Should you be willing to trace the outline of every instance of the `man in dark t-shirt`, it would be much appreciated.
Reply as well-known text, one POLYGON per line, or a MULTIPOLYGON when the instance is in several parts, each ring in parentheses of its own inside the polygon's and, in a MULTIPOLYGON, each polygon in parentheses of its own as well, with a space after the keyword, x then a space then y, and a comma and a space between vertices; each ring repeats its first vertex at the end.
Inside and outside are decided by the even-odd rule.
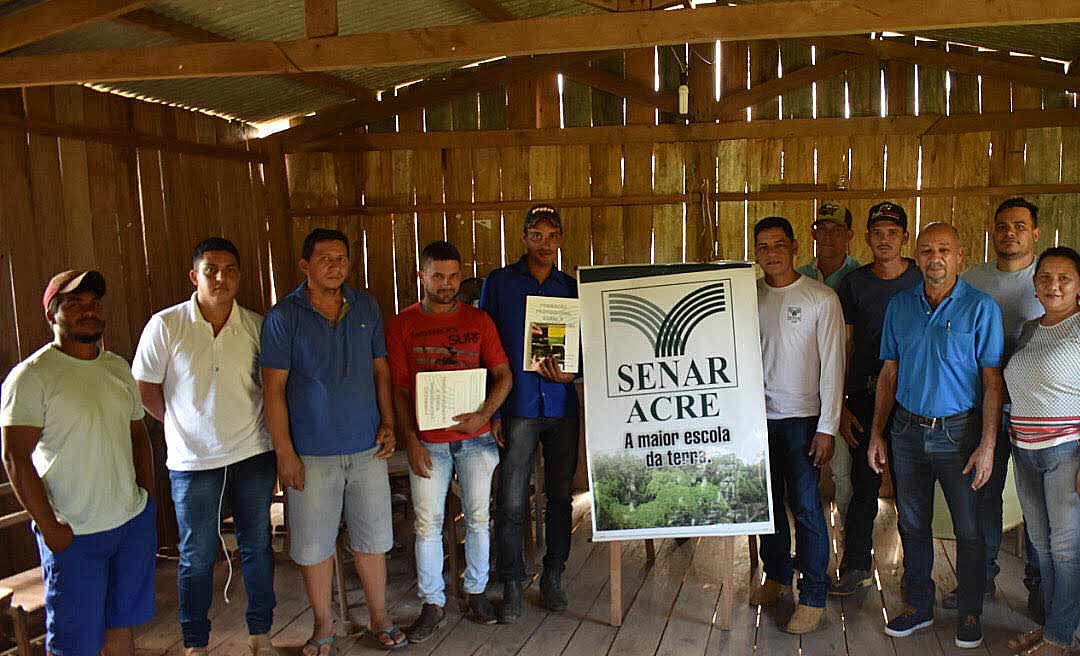
POLYGON ((890 300, 895 293, 916 286, 923 278, 914 261, 901 256, 901 249, 908 241, 906 212, 898 205, 885 201, 870 209, 865 239, 873 255, 873 262, 848 273, 837 287, 847 331, 847 368, 845 390, 847 400, 841 418, 840 433, 852 451, 852 496, 845 519, 845 547, 839 580, 832 583, 829 594, 844 596, 872 583, 871 562, 872 532, 876 515, 881 476, 870 468, 867 455, 869 433, 873 416, 877 377, 882 367, 879 351, 884 317, 890 300))

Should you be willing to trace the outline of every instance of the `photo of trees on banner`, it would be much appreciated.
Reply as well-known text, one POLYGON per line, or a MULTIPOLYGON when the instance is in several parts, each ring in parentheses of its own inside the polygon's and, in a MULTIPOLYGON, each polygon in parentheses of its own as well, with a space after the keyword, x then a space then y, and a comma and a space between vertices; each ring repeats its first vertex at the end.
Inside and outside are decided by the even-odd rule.
POLYGON ((585 371, 586 443, 592 496, 594 539, 602 540, 772 533, 771 496, 755 279, 749 264, 717 264, 593 267, 580 269, 581 328, 585 371))

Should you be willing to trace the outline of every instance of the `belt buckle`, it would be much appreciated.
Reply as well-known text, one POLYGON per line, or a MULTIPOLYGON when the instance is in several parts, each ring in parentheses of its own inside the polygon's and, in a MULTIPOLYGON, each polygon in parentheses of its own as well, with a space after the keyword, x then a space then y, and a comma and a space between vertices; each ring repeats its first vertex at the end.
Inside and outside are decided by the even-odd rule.
POLYGON ((939 418, 937 417, 933 417, 928 428, 931 429, 935 429, 939 418))

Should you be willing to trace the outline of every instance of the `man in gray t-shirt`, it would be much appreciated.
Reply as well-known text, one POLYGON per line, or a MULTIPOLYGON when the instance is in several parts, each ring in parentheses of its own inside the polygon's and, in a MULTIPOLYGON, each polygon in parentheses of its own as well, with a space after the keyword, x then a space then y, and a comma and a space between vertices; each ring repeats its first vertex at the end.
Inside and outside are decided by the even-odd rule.
MULTIPOLYGON (((1025 322, 1041 316, 1044 311, 1034 293, 1033 279, 1036 265, 1035 245, 1039 237, 1037 224, 1038 207, 1022 198, 1012 198, 1001 203, 995 214, 992 237, 996 260, 970 268, 962 277, 965 281, 994 298, 1002 311, 1005 334, 1005 362, 1013 353, 1025 322)), ((985 532, 988 593, 994 591, 993 580, 1000 571, 997 561, 1002 535, 1003 496, 1011 447, 1008 432, 1010 406, 1006 397, 995 453, 995 466, 992 476, 982 491, 982 516, 985 520, 985 532)), ((1028 539, 1028 553, 1025 583, 1030 592, 1029 607, 1034 605, 1033 612, 1038 614, 1042 597, 1038 589, 1039 581, 1038 562, 1028 539)), ((948 594, 942 602, 946 607, 954 601, 954 596, 948 594)))

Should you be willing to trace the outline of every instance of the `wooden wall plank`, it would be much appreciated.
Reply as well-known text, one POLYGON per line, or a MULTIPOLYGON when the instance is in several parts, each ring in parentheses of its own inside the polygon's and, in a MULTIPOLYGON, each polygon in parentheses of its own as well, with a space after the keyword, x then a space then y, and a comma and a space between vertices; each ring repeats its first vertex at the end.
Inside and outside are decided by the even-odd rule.
POLYGON ((519 79, 507 84, 507 124, 510 129, 529 129, 537 127, 537 89, 534 79, 519 79))
MULTIPOLYGON (((119 236, 121 215, 118 182, 120 174, 114 146, 101 144, 87 144, 87 154, 90 176, 90 195, 93 226, 97 238, 94 243, 96 266, 104 274, 110 290, 105 298, 108 326, 105 342, 107 348, 127 358, 132 356, 133 348, 132 331, 125 307, 129 282, 125 279, 123 261, 119 236)), ((87 91, 84 97, 84 116, 87 124, 95 127, 110 128, 110 98, 105 94, 87 91)), ((141 324, 133 327, 140 330, 141 324)))
POLYGON ((689 46, 688 76, 689 98, 689 112, 692 121, 697 116, 705 116, 710 114, 716 98, 716 81, 717 49, 715 44, 693 44, 689 46))
MULTIPOLYGON (((855 188, 884 188, 884 155, 885 143, 883 137, 871 135, 857 135, 851 139, 851 172, 850 187, 855 188)), ((856 199, 846 203, 853 215, 853 227, 860 224, 864 226, 869 208, 881 199, 856 199)), ((861 262, 869 262, 872 258, 864 239, 856 238, 851 243, 851 255, 861 262)))
MULTIPOLYGON (((415 151, 413 156, 412 177, 412 185, 418 203, 440 202, 443 197, 444 189, 444 179, 441 149, 423 148, 415 151)), ((432 241, 445 238, 445 217, 443 212, 422 212, 417 214, 417 242, 419 250, 432 241)))
MULTIPOLYGON (((1074 194, 1063 198, 1059 206, 1060 212, 1058 224, 1059 234, 1057 243, 1075 248, 1080 245, 1080 195, 1074 194)), ((1080 128, 1063 128, 1061 137, 1062 141, 1062 182, 1069 183, 1080 183, 1080 128)))
MULTIPOLYGON (((491 270, 502 266, 502 229, 501 212, 497 210, 474 213, 473 228, 475 246, 476 276, 485 277, 491 270)), ((478 148, 473 150, 474 192, 477 201, 490 201, 499 200, 501 195, 501 177, 499 153, 496 148, 478 148)))
MULTIPOLYGON (((745 41, 726 41, 721 43, 720 51, 721 59, 721 99, 728 95, 744 91, 748 88, 748 61, 749 43, 745 41)), ((746 120, 747 113, 744 109, 727 116, 721 117, 721 121, 740 120, 746 120)))
POLYGON ((562 95, 562 110, 565 127, 590 127, 592 123, 592 96, 589 86, 564 77, 562 95))
MULTIPOLYGON (((575 208, 565 207, 560 209, 565 235, 562 247, 562 262, 561 269, 571 275, 577 277, 577 266, 591 265, 591 212, 589 208, 575 208)), ((590 195, 589 180, 589 146, 558 146, 557 195, 561 197, 583 197, 590 195)))
MULTIPOLYGON (((783 70, 785 75, 811 65, 812 61, 811 45, 804 40, 792 39, 780 40, 780 58, 783 70)), ((805 86, 782 94, 783 118, 813 118, 813 87, 811 83, 805 86)))
MULTIPOLYGON (((526 199, 530 197, 530 183, 529 152, 527 147, 507 147, 499 149, 499 156, 502 180, 502 194, 504 199, 526 199)), ((516 261, 522 253, 523 246, 521 242, 525 211, 514 210, 504 212, 503 219, 505 242, 505 259, 507 263, 516 261)))
MULTIPOLYGON (((978 114, 980 110, 979 76, 950 71, 949 115, 964 114, 978 114)), ((966 55, 977 55, 977 49, 965 46, 949 44, 949 52, 966 55)))
MULTIPOLYGON (((393 244, 393 219, 391 215, 363 216, 364 240, 366 247, 367 288, 375 297, 386 321, 395 313, 395 273, 393 259, 393 249, 386 246, 393 244)), ((361 166, 363 173, 362 189, 369 203, 394 202, 393 151, 378 152, 366 152, 361 155, 361 166)))
MULTIPOLYGON (((592 124, 596 126, 609 125, 624 125, 623 98, 602 90, 591 88, 592 124)), ((616 52, 591 62, 591 66, 619 77, 624 76, 623 52, 616 52)))
MULTIPOLYGON (((169 213, 163 187, 161 155, 160 151, 139 148, 137 156, 141 190, 141 201, 149 279, 150 308, 153 313, 181 301, 179 291, 190 288, 190 281, 184 289, 178 279, 180 273, 171 266, 174 261, 170 251, 177 246, 172 241, 169 228, 169 213)), ((136 130, 145 134, 157 136, 162 134, 162 106, 158 104, 138 102, 133 104, 133 124, 136 130)), ((253 273, 242 267, 245 278, 253 273)))
MULTIPOLYGON (((20 358, 24 358, 52 338, 51 330, 44 320, 40 301, 43 290, 53 272, 42 271, 36 246, 39 242, 35 221, 30 176, 30 163, 25 133, 4 129, 0 134, 0 171, 4 171, 5 189, 4 197, 0 202, 0 220, 4 224, 9 251, 11 284, 14 289, 14 300, 20 358)), ((16 89, 0 92, 0 114, 23 116, 22 98, 16 89)))
MULTIPOLYGON (((945 70, 921 66, 918 69, 918 115, 933 114, 945 115, 946 111, 946 95, 945 70)), ((918 41, 915 46, 944 50, 944 43, 933 41, 918 41)))
MULTIPOLYGON (((596 264, 613 264, 625 262, 623 229, 624 225, 624 207, 597 207, 591 209, 591 232, 593 239, 593 257, 596 264)), ((594 197, 617 197, 623 193, 621 176, 622 158, 622 146, 615 144, 596 144, 590 146, 590 166, 591 188, 590 195, 594 197)))
MULTIPOLYGON (((929 187, 949 186, 955 178, 955 173, 957 140, 956 135, 935 135, 922 138, 922 186, 929 187)), ((921 211, 918 229, 932 222, 952 222, 952 208, 953 198, 948 196, 921 197, 921 211)))
MULTIPOLYGON (((915 68, 913 64, 896 61, 887 61, 885 65, 886 87, 888 106, 887 112, 889 116, 914 115, 915 97, 915 68)), ((899 36, 883 36, 881 40, 915 45, 915 37, 899 36)))
MULTIPOLYGON (((780 184, 782 180, 782 162, 783 141, 779 139, 756 139, 749 141, 747 155, 747 180, 750 191, 758 191, 770 185, 780 184)), ((750 228, 760 219, 770 216, 778 215, 782 209, 779 201, 753 201, 748 204, 748 224, 750 228)))
MULTIPOLYGON (((684 240, 686 239, 685 208, 684 204, 676 205, 659 205, 654 208, 654 239, 655 261, 659 263, 684 262, 684 240)), ((684 193, 684 162, 683 143, 659 143, 653 145, 655 157, 654 194, 684 193)))
POLYGON ((501 85, 496 88, 479 94, 479 128, 483 130, 507 128, 507 88, 501 85))
POLYGON ((873 61, 847 70, 848 93, 850 109, 850 116, 881 116, 881 62, 873 61))
MULTIPOLYGON (((679 45, 657 46, 657 59, 659 83, 659 91, 662 93, 676 95, 680 84, 680 77, 686 64, 686 44, 677 44, 679 45)), ((662 124, 670 124, 685 123, 685 118, 676 113, 660 111, 658 121, 662 124)))
POLYGON ((702 195, 686 205, 686 250, 685 260, 690 261, 708 261, 716 256, 716 201, 712 195, 716 190, 717 162, 716 147, 715 143, 683 143, 685 166, 685 186, 687 192, 702 195))
MULTIPOLYGON (((747 252, 746 236, 747 230, 746 204, 742 202, 719 202, 717 210, 717 255, 720 259, 735 260, 752 259, 752 255, 747 252)), ((747 182, 747 152, 749 146, 747 140, 725 140, 716 143, 718 165, 717 192, 741 192, 745 190, 747 182)))
MULTIPOLYGON (((87 142, 61 138, 59 142, 65 233, 65 251, 69 267, 84 268, 94 265, 93 248, 94 236, 92 228, 89 193, 89 173, 86 155, 87 142)), ((75 86, 54 87, 54 107, 57 121, 62 123, 83 124, 83 88, 75 86)))
MULTIPOLYGON (((822 80, 816 83, 816 116, 820 118, 845 118, 846 74, 822 80)), ((834 51, 818 48, 816 52, 816 61, 822 61, 826 58, 840 53, 834 51)))
MULTIPOLYGON (((45 276, 68 268, 63 218, 64 214, 63 195, 56 192, 61 188, 61 179, 58 140, 30 132, 28 139, 30 182, 38 241, 36 245, 40 271, 45 276)), ((24 89, 23 100, 27 117, 55 123, 55 110, 51 87, 24 89)))
MULTIPOLYGON (((988 197, 958 197, 954 200, 952 220, 961 236, 961 244, 965 249, 967 266, 973 266, 994 258, 992 245, 987 248, 987 235, 992 226, 992 199, 988 197)), ((970 186, 988 185, 990 176, 989 146, 990 140, 990 132, 957 134, 955 178, 953 182, 957 185, 970 186)))
MULTIPOLYGON (((888 155, 886 166, 886 188, 905 188, 914 189, 917 183, 919 138, 915 136, 890 135, 886 137, 885 145, 888 155)), ((916 210, 916 201, 914 197, 888 199, 904 207, 908 217, 909 241, 902 253, 909 255, 914 242, 916 210)), ((856 239, 864 241, 867 216, 854 216, 856 239)))
MULTIPOLYGON (((814 183, 814 156, 815 140, 810 137, 794 137, 783 140, 784 161, 783 178, 783 185, 808 185, 814 183)), ((801 201, 785 201, 779 204, 779 212, 792 223, 793 229, 801 247, 797 262, 797 266, 810 259, 813 253, 811 226, 815 216, 816 204, 814 200, 803 200, 801 201)))
MULTIPOLYGON (((649 206, 627 207, 623 215, 624 224, 623 229, 625 254, 629 261, 635 263, 648 263, 652 261, 653 207, 649 206)), ((652 194, 653 150, 651 144, 626 144, 624 148, 624 194, 652 194)), ((647 85, 652 85, 655 68, 653 48, 646 48, 625 52, 625 69, 627 78, 647 85)), ((655 109, 632 101, 627 101, 627 125, 653 125, 655 121, 655 109)))
MULTIPOLYGON (((358 205, 363 197, 365 174, 361 158, 358 153, 334 153, 332 160, 322 160, 314 166, 309 167, 309 171, 325 177, 322 182, 308 183, 308 193, 313 194, 317 203, 320 197, 327 203, 351 206, 358 205)), ((338 217, 337 222, 323 223, 309 223, 305 228, 305 232, 316 227, 325 227, 342 231, 347 237, 350 248, 350 261, 351 265, 349 283, 358 288, 366 288, 370 286, 367 274, 369 269, 365 254, 365 217, 358 215, 346 215, 338 217)))
MULTIPOLYGON (((419 289, 416 273, 418 269, 414 213, 398 213, 392 215, 392 258, 395 283, 397 312, 419 301, 419 289)), ((412 172, 413 150, 393 150, 391 154, 392 178, 392 195, 395 202, 408 202, 412 197, 412 172)))
MULTIPOLYGON (((750 57, 751 87, 775 79, 777 75, 779 56, 779 43, 774 40, 751 41, 750 48, 750 57)), ((777 98, 773 98, 751 107, 751 115, 753 119, 779 119, 779 104, 777 98)))
MULTIPOLYGON (((468 202, 472 200, 472 186, 473 178, 471 149, 449 149, 444 151, 445 165, 446 202, 468 202)), ((463 269, 474 270, 475 258, 473 236, 473 211, 456 211, 447 214, 446 221, 447 240, 454 244, 461 252, 463 269)))

